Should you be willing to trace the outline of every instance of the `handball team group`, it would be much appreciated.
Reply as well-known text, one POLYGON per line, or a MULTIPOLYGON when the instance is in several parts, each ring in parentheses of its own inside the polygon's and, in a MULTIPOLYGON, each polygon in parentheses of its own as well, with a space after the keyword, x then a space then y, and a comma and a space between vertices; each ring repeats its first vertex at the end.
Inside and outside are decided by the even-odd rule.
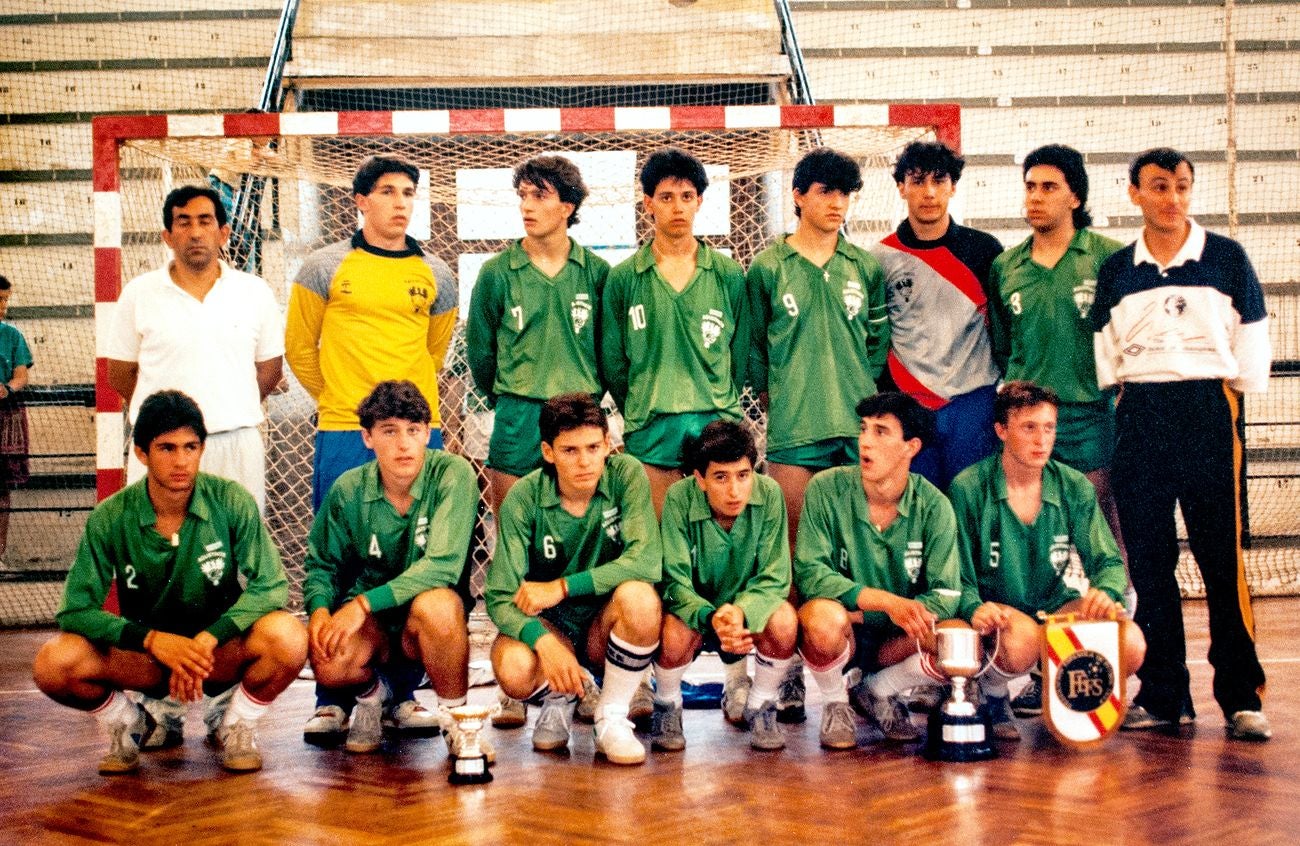
MULTIPOLYGON (((593 723, 595 753, 621 765, 686 748, 682 678, 701 650, 716 651, 725 667, 721 714, 755 750, 779 750, 805 716, 805 677, 819 690, 818 741, 829 750, 924 739, 914 716, 944 699, 935 631, 969 627, 999 649, 978 683, 978 709, 999 743, 1019 739, 1018 721, 1041 713, 1040 613, 1120 621, 1121 666, 1141 681, 1121 728, 1175 733, 1196 719, 1185 657, 1175 507, 1206 586, 1215 695, 1231 740, 1269 739, 1241 548, 1241 395, 1266 389, 1271 358, 1262 288, 1242 247, 1189 217, 1195 165, 1176 149, 1148 149, 1130 162, 1128 193, 1145 225, 1127 247, 1091 230, 1084 158, 1062 144, 1037 148, 1022 163, 1027 240, 1009 249, 948 214, 965 161, 941 142, 915 141, 901 150, 892 173, 908 215, 886 239, 866 250, 844 236, 851 197, 864 185, 857 162, 831 148, 814 148, 796 164, 790 191, 798 222, 743 267, 694 235, 708 180, 700 160, 674 147, 648 155, 638 176, 650 239, 616 267, 569 237, 587 193, 580 170, 563 156, 535 156, 513 171, 525 235, 484 264, 474 285, 464 336, 473 381, 495 411, 485 475, 497 536, 482 592, 497 633, 490 659, 501 692, 496 729, 528 726, 539 753, 568 748, 576 719, 593 723), (623 414, 623 448, 614 450, 602 398, 608 392, 623 414), (747 386, 767 415, 763 430, 740 407, 747 386), (1074 553, 1088 581, 1079 589, 1064 576, 1074 553)), ((371 157, 356 172, 352 193, 364 222, 351 237, 312 253, 296 276, 283 319, 267 283, 220 260, 230 231, 220 193, 206 186, 179 187, 164 200, 162 236, 173 258, 125 285, 101 345, 133 426, 126 487, 94 508, 67 580, 56 633, 38 652, 33 677, 50 699, 95 716, 110 741, 100 773, 132 773, 149 750, 182 745, 187 705, 201 701, 208 739, 226 770, 259 770, 258 722, 309 661, 317 684, 304 739, 359 754, 382 751, 385 733, 443 733, 449 754, 494 755, 489 735, 469 739, 445 713, 467 702, 471 547, 481 489, 472 463, 443 447, 437 378, 457 320, 457 287, 450 269, 409 236, 419 172, 400 158, 371 157), (262 400, 282 381, 282 357, 317 403, 312 521, 302 582, 307 625, 286 610, 289 582, 266 525, 262 400), (438 709, 415 699, 427 675, 438 709)))

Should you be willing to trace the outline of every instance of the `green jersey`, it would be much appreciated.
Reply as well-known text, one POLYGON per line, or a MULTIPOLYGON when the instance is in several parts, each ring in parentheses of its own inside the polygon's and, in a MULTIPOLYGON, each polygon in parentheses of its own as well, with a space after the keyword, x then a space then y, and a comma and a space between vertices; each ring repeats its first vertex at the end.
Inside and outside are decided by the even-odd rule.
POLYGON ((518 240, 483 265, 474 287, 466 327, 466 351, 475 384, 494 406, 496 395, 507 394, 541 400, 566 392, 602 393, 596 351, 601 291, 610 267, 607 262, 570 239, 571 247, 567 264, 552 279, 536 268, 518 240))
POLYGON ((657 583, 663 570, 659 532, 650 496, 648 479, 641 464, 629 455, 611 454, 585 514, 576 518, 564 510, 553 470, 546 467, 529 473, 513 486, 502 504, 495 552, 486 577, 484 593, 489 616, 502 634, 532 645, 547 631, 538 617, 524 614, 514 603, 513 597, 523 581, 548 581, 563 577, 569 592, 566 602, 597 605, 622 582, 633 580, 657 583))
POLYGON ((611 271, 602 296, 601 361, 606 386, 622 411, 628 432, 639 430, 655 415, 715 411, 732 420, 740 417, 739 395, 747 366, 750 332, 744 273, 739 264, 700 242, 697 249, 695 274, 681 292, 674 290, 658 272, 651 246, 646 245, 611 271))
POLYGON ((73 564, 67 576, 62 604, 55 618, 61 630, 81 635, 96 643, 142 652, 145 637, 151 629, 191 637, 206 630, 221 644, 247 631, 262 616, 284 607, 288 597, 288 583, 278 551, 262 521, 252 495, 236 482, 199 472, 182 527, 168 539, 155 530, 157 516, 146 490, 147 478, 128 486, 98 505, 90 515, 73 564), (116 584, 120 615, 102 609, 112 584, 116 584))
POLYGON ((476 515, 478 488, 474 470, 465 459, 441 450, 427 450, 422 469, 410 488, 413 501, 405 514, 400 514, 384 494, 377 461, 372 461, 343 473, 331 488, 311 527, 304 567, 303 598, 308 615, 322 607, 332 611, 357 595, 364 594, 374 612, 408 604, 418 593, 435 588, 460 586, 476 515))
POLYGON ((747 629, 756 634, 764 629, 772 613, 788 598, 791 581, 791 569, 784 499, 778 484, 767 476, 755 475, 751 499, 728 532, 721 527, 713 515, 705 494, 692 476, 674 483, 666 493, 661 524, 664 559, 664 581, 661 585, 665 611, 673 614, 697 631, 704 633, 715 610, 722 604, 733 603, 744 612, 747 629))
POLYGON ((835 252, 824 267, 817 267, 788 245, 783 235, 753 259, 747 275, 753 327, 749 380, 756 390, 769 392, 767 449, 771 451, 806 445, 834 437, 856 437, 861 424, 854 409, 860 400, 876 393, 876 380, 885 365, 890 339, 883 271, 877 259, 841 236, 835 252))
POLYGON ((990 322, 994 356, 1007 380, 1029 380, 1054 390, 1065 403, 1092 403, 1102 398, 1095 369, 1093 331, 1089 316, 1100 265, 1123 245, 1088 229, 1079 230, 1054 268, 1046 268, 1032 260, 1032 237, 997 256, 990 272, 990 287, 998 293, 992 301, 995 312, 990 322))
MULTIPOLYGON (((961 574, 956 542, 956 523, 951 505, 941 492, 918 474, 910 474, 893 522, 882 530, 873 525, 858 467, 831 468, 815 475, 806 490, 795 550, 794 580, 803 599, 824 598, 839 600, 849 611, 858 611, 857 598, 863 588, 874 588, 919 601, 941 621, 955 617, 961 593, 961 574)), ((864 613, 864 623, 877 629, 894 625, 883 612, 864 613)))
POLYGON ((1083 474, 1052 459, 1043 470, 1041 510, 1032 525, 1025 525, 1009 506, 1002 456, 999 452, 964 470, 954 479, 949 493, 959 526, 958 544, 962 563, 962 593, 960 616, 968 620, 983 601, 1001 602, 1032 616, 1039 611, 1054 612, 1080 594, 1064 582, 1063 575, 1069 563, 1071 545, 1075 546, 1090 584, 1122 604, 1127 583, 1123 560, 1099 507, 1093 486, 1083 474))

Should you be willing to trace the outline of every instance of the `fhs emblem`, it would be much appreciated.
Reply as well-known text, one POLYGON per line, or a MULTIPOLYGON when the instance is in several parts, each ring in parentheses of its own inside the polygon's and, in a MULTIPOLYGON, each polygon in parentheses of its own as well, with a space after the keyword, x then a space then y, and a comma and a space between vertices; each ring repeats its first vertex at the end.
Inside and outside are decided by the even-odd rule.
POLYGON ((592 304, 589 295, 585 293, 577 293, 571 304, 571 317, 575 335, 580 334, 589 321, 592 310, 592 304))
POLYGON ((864 301, 864 295, 862 284, 856 279, 845 280, 842 296, 848 318, 853 321, 860 312, 864 301))
POLYGON ((701 331, 704 348, 709 349, 721 336, 724 326, 724 315, 719 309, 711 309, 703 317, 701 323, 701 331))
POLYGON ((1094 279, 1085 279, 1073 288, 1073 301, 1078 312, 1080 319, 1087 320, 1094 300, 1097 281, 1094 279))

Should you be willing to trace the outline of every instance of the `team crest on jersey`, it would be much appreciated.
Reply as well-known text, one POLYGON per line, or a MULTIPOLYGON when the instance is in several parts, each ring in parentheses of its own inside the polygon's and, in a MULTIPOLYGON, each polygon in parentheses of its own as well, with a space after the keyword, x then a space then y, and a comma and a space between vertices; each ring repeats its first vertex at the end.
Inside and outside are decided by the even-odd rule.
POLYGON ((412 283, 408 289, 408 294, 414 314, 425 315, 430 314, 430 291, 427 285, 420 283, 412 283))
POLYGON ((1085 279, 1073 288, 1073 300, 1080 318, 1087 320, 1094 300, 1097 282, 1095 279, 1085 279))
POLYGON ((602 517, 602 528, 612 541, 619 541, 621 537, 621 510, 616 506, 603 510, 602 517))
POLYGON ((904 554, 904 566, 911 583, 915 584, 919 576, 923 563, 923 541, 908 541, 906 550, 904 554))
POLYGON ((893 295, 890 300, 900 300, 903 305, 910 302, 914 281, 910 273, 905 272, 900 274, 890 283, 893 295))
POLYGON ((214 586, 219 585, 226 568, 226 553, 222 542, 218 541, 205 545, 205 551, 198 559, 198 565, 205 578, 214 586))
POLYGON ((848 318, 853 321, 860 312, 865 299, 862 285, 860 281, 855 279, 846 279, 842 293, 843 300, 848 318))
POLYGON ((1058 576, 1062 574, 1069 562, 1070 554, 1070 540, 1068 535, 1054 535, 1049 554, 1050 563, 1058 576))
POLYGON ((571 316, 575 335, 580 334, 589 321, 593 307, 589 295, 585 293, 577 293, 571 304, 571 316))
POLYGON ((1184 315, 1187 307, 1187 302, 1185 298, 1180 295, 1174 294, 1166 298, 1163 305, 1165 313, 1172 317, 1180 317, 1184 315))
POLYGON ((414 542, 416 547, 422 550, 426 548, 429 524, 428 516, 420 515, 417 520, 414 536, 414 542))
POLYGON ((704 348, 709 349, 720 337, 724 328, 724 315, 719 309, 711 309, 702 317, 701 326, 701 331, 704 348))

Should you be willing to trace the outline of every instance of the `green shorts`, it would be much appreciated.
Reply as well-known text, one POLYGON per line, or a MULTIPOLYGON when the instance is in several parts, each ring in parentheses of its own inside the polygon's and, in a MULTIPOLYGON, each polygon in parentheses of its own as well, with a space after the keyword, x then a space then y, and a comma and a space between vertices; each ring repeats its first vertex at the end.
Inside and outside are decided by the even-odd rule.
POLYGON ((567 599, 556 605, 542 611, 539 616, 551 624, 572 643, 576 656, 581 664, 599 675, 603 670, 603 666, 590 666, 587 654, 587 643, 591 626, 596 622, 608 601, 609 596, 586 596, 567 599))
POLYGON ((1059 406, 1055 445, 1051 457, 1083 473, 1109 467, 1114 453, 1116 430, 1114 407, 1110 397, 1094 403, 1063 403, 1059 406))
POLYGON ((768 452, 766 458, 768 462, 802 467, 819 471, 835 467, 856 464, 859 456, 857 438, 847 437, 834 437, 812 443, 768 452))
POLYGON ((633 432, 624 432, 624 444, 627 452, 644 463, 659 467, 678 469, 683 465, 683 447, 687 439, 697 437, 706 425, 716 419, 736 419, 722 412, 685 412, 673 414, 655 415, 641 428, 633 432))
POLYGON ((492 469, 518 477, 522 477, 541 466, 540 435, 538 421, 543 401, 511 395, 500 395, 497 399, 493 426, 486 465, 492 469))

